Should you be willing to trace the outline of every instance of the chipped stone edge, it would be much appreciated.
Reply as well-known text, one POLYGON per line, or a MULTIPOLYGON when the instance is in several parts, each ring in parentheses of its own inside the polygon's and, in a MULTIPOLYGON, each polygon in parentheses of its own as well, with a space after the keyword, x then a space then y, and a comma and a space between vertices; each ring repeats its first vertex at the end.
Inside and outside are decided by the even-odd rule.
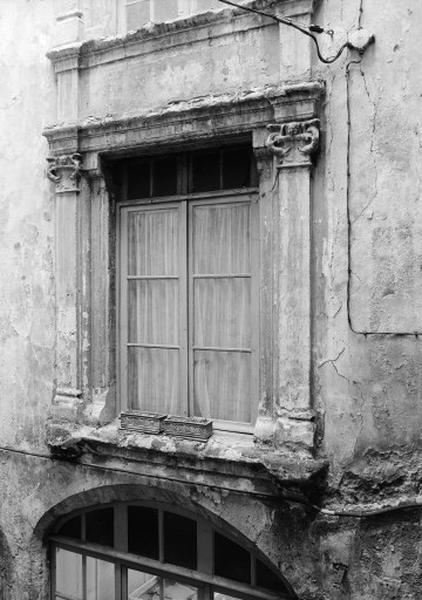
POLYGON ((221 438, 214 436, 206 442, 182 439, 168 435, 157 435, 121 430, 117 418, 112 423, 100 428, 51 423, 47 430, 46 442, 53 457, 65 460, 77 460, 82 464, 105 464, 106 460, 112 462, 117 458, 138 465, 139 475, 145 470, 157 471, 162 468, 173 470, 170 457, 178 455, 177 472, 193 484, 192 474, 201 479, 206 472, 214 481, 210 486, 223 487, 222 478, 235 482, 250 480, 254 486, 247 491, 282 496, 282 490, 290 489, 297 492, 305 492, 311 488, 314 490, 317 481, 325 481, 328 465, 325 459, 310 458, 309 454, 287 449, 263 448, 254 444, 250 436, 233 435, 230 446, 221 438))
MULTIPOLYGON (((234 19, 240 19, 249 21, 252 27, 256 27, 256 21, 261 26, 264 21, 274 24, 269 18, 248 12, 241 8, 237 9, 222 5, 222 8, 216 11, 209 11, 173 21, 152 24, 148 24, 136 30, 130 31, 123 35, 110 36, 59 46, 49 51, 47 56, 55 66, 62 62, 76 57, 80 59, 109 52, 113 53, 117 50, 123 50, 136 45, 156 41, 162 43, 162 38, 177 34, 185 34, 191 31, 197 34, 199 30, 214 26, 232 24, 234 19)), ((296 16, 311 13, 313 0, 252 0, 243 6, 262 10, 277 15, 286 13, 290 16, 296 16)), ((209 36, 206 30, 203 35, 209 36)))
MULTIPOLYGON (((268 120, 272 119, 281 122, 294 118, 303 119, 313 116, 314 112, 292 115, 288 107, 293 103, 304 101, 316 101, 322 96, 325 90, 325 83, 321 80, 299 82, 287 85, 272 85, 252 89, 247 91, 208 96, 203 96, 187 100, 170 102, 159 108, 149 109, 141 113, 130 115, 108 115, 89 117, 77 123, 58 123, 47 126, 42 133, 49 140, 50 144, 60 141, 62 146, 76 149, 80 137, 80 150, 85 150, 82 143, 86 138, 105 137, 110 132, 116 132, 120 134, 135 129, 153 127, 158 120, 161 127, 164 120, 168 126, 186 121, 186 117, 199 119, 208 117, 212 114, 229 111, 235 108, 251 112, 270 111, 275 114, 269 115, 268 120), (285 110, 280 110, 278 106, 286 106, 285 110)), ((252 129, 256 124, 249 120, 246 129, 252 129)), ((214 137, 217 132, 213 131, 214 137)))

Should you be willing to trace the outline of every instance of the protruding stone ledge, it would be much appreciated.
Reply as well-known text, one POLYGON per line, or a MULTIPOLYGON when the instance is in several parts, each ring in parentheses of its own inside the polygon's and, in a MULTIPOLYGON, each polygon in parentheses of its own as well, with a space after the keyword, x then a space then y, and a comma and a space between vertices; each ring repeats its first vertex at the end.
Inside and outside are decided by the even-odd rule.
POLYGON ((47 441, 52 453, 61 458, 73 460, 77 456, 80 463, 105 467, 117 467, 135 474, 178 481, 183 480, 188 484, 202 483, 205 475, 210 487, 259 496, 279 497, 288 492, 304 499, 310 494, 317 495, 319 487, 324 488, 328 462, 323 460, 310 458, 307 453, 256 446, 251 436, 231 434, 229 442, 222 436, 214 435, 206 443, 165 435, 154 435, 120 429, 118 419, 103 428, 85 427, 75 427, 71 425, 51 425, 47 431, 47 441))
POLYGON ((281 86, 267 86, 242 92, 196 98, 187 101, 173 102, 158 108, 129 117, 109 116, 91 118, 77 123, 51 125, 44 130, 44 136, 48 139, 51 151, 54 155, 67 154, 77 151, 85 153, 106 153, 115 154, 126 152, 131 148, 141 147, 146 151, 152 146, 173 144, 196 142, 206 139, 218 139, 218 136, 239 136, 248 134, 256 128, 263 127, 262 138, 256 143, 264 148, 269 133, 265 128, 269 122, 280 124, 295 121, 311 122, 317 113, 319 101, 326 87, 322 81, 313 81, 281 86))
MULTIPOLYGON (((188 17, 160 23, 149 24, 135 31, 130 31, 123 35, 105 36, 80 42, 83 32, 80 26, 84 15, 78 11, 61 15, 57 19, 66 25, 67 33, 58 40, 59 45, 46 54, 55 66, 57 72, 72 68, 72 64, 68 61, 70 55, 80 58, 82 66, 86 68, 125 58, 148 54, 175 46, 207 41, 210 37, 210 26, 213 39, 229 34, 234 35, 258 27, 277 26, 275 22, 267 17, 247 12, 241 8, 232 8, 221 4, 221 10, 199 13, 188 17), (75 43, 68 43, 73 39, 75 43)), ((270 14, 293 17, 312 13, 314 0, 292 0, 276 3, 272 0, 256 0, 248 3, 249 6, 256 6, 270 14)))

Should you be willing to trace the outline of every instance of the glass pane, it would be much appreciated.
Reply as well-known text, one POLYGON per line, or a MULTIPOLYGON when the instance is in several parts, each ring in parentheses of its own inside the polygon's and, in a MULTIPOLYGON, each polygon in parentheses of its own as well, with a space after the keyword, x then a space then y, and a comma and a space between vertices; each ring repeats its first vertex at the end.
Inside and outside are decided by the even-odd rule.
POLYGON ((136 409, 164 414, 183 414, 179 401, 179 351, 171 349, 128 347, 128 405, 130 409, 136 409))
POLYGON ((214 537, 214 574, 244 583, 250 583, 250 574, 251 570, 250 553, 239 545, 231 540, 215 532, 214 537))
POLYGON ((86 562, 87 576, 87 600, 115 600, 115 567, 113 563, 87 557, 86 562))
MULTIPOLYGON (((153 165, 153 196, 161 196, 177 194, 177 157, 175 154, 174 156, 166 157, 159 159, 155 159, 153 165)), ((166 0, 167 4, 168 0, 166 0)))
POLYGON ((126 9, 127 30, 129 31, 138 29, 150 21, 150 0, 135 0, 133 1, 129 0, 126 9))
POLYGON ((86 541, 92 543, 108 546, 113 546, 114 540, 114 531, 113 508, 106 508, 87 512, 86 513, 86 541))
POLYGON ((58 529, 57 535, 68 537, 76 539, 81 539, 81 524, 82 520, 80 515, 72 518, 65 522, 59 530, 58 529))
POLYGON ((194 587, 183 584, 173 580, 166 579, 138 571, 134 571, 128 568, 128 600, 198 600, 198 590, 194 587))
POLYGON ((221 189, 220 172, 220 151, 211 151, 209 152, 200 152, 192 155, 192 164, 193 188, 192 192, 200 192, 221 189))
POLYGON ((196 1, 192 3, 196 12, 200 13, 201 12, 205 12, 209 10, 216 9, 220 9, 222 8, 220 3, 216 0, 196 0, 196 1))
POLYGON ((194 345, 233 348, 251 348, 251 278, 208 278, 202 279, 197 277, 194 281, 194 345))
POLYGON ((83 596, 82 571, 82 555, 58 548, 56 550, 56 591, 60 594, 72 598, 72 600, 82 600, 83 596))
POLYGON ((154 0, 154 22, 158 23, 176 19, 178 16, 178 11, 177 0, 154 0))
POLYGON ((129 506, 128 509, 128 552, 158 560, 159 556, 158 517, 158 510, 147 507, 129 506))
POLYGON ((256 562, 256 585, 276 592, 287 592, 286 586, 283 581, 279 578, 275 572, 264 564, 264 563, 257 559, 256 562))
POLYGON ((198 590, 190 586, 185 585, 178 582, 166 579, 164 581, 164 600, 198 600, 198 590))
POLYGON ((250 273, 251 268, 250 245, 250 205, 242 203, 222 204, 195 206, 193 210, 193 274, 240 274, 250 273))
POLYGON ((178 294, 179 280, 129 280, 128 285, 128 336, 129 342, 177 345, 178 341, 179 315, 178 294))
POLYGON ((161 600, 161 579, 157 576, 141 572, 128 569, 128 600, 161 600))
POLYGON ((129 212, 128 219, 128 274, 134 276, 158 276, 179 275, 178 245, 179 241, 179 216, 177 208, 152 210, 144 209, 129 212))
POLYGON ((144 160, 142 161, 133 161, 128 164, 128 187, 127 194, 129 200, 150 197, 150 162, 144 160))
POLYGON ((164 561, 180 566, 192 569, 197 569, 197 529, 196 522, 191 519, 172 513, 164 512, 164 561))
POLYGON ((195 350, 194 355, 194 415, 203 417, 247 423, 251 423, 251 353, 211 351, 203 351, 195 350))
POLYGON ((250 186, 251 174, 251 150, 248 148, 240 148, 233 150, 227 150, 223 151, 223 189, 229 189, 238 188, 250 186))

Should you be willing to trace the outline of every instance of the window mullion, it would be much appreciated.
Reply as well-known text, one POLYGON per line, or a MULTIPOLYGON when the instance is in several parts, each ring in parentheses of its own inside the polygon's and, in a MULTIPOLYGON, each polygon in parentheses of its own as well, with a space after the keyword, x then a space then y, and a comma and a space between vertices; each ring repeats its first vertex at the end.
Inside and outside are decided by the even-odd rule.
POLYGON ((128 538, 127 515, 127 506, 124 504, 117 504, 114 508, 114 545, 115 549, 126 552, 128 551, 128 538))
POLYGON ((128 568, 118 563, 116 565, 116 600, 128 600, 128 568))
POLYGON ((159 560, 162 564, 164 561, 164 514, 162 510, 159 510, 158 514, 158 518, 159 540, 159 560))
POLYGON ((56 600, 56 583, 57 577, 56 558, 57 548, 56 544, 52 544, 51 547, 51 594, 52 600, 56 600))
POLYGON ((187 252, 188 289, 188 302, 187 306, 188 320, 188 358, 189 410, 189 416, 195 416, 194 409, 194 390, 193 355, 194 329, 194 307, 193 272, 193 227, 192 220, 193 212, 191 203, 188 203, 187 229, 188 233, 187 252))
POLYGON ((86 565, 87 558, 85 554, 82 557, 82 590, 83 600, 87 600, 87 563, 86 565))
POLYGON ((210 524, 201 519, 197 521, 197 565, 198 571, 206 573, 209 575, 213 575, 213 549, 214 545, 213 538, 213 530, 210 524))

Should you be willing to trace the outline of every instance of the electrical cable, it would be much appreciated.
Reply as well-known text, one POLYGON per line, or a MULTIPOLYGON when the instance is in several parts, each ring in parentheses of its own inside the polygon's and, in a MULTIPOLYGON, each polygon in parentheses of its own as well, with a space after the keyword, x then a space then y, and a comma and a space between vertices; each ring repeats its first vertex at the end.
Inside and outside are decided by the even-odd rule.
POLYGON ((346 41, 339 49, 336 54, 330 57, 324 57, 321 52, 317 38, 311 31, 321 33, 325 31, 323 28, 312 24, 308 29, 294 22, 292 19, 280 17, 273 15, 264 11, 247 6, 240 5, 230 0, 217 0, 220 2, 236 8, 270 18, 277 22, 293 28, 312 39, 315 45, 317 56, 320 61, 325 64, 331 64, 335 62, 349 45, 346 41))
MULTIPOLYGON (((347 133, 346 158, 347 169, 346 176, 346 200, 347 222, 348 235, 347 236, 347 268, 348 272, 347 283, 347 316, 349 327, 354 334, 368 336, 410 337, 419 340, 420 333, 417 331, 404 331, 400 332, 388 331, 362 331, 354 328, 351 316, 351 297, 352 293, 351 289, 352 273, 352 249, 351 247, 352 233, 351 201, 350 197, 351 161, 351 117, 350 94, 350 70, 352 65, 361 65, 363 57, 358 60, 352 60, 347 63, 345 68, 346 90, 347 133)), ((361 75, 364 76, 362 68, 360 68, 361 75)))

